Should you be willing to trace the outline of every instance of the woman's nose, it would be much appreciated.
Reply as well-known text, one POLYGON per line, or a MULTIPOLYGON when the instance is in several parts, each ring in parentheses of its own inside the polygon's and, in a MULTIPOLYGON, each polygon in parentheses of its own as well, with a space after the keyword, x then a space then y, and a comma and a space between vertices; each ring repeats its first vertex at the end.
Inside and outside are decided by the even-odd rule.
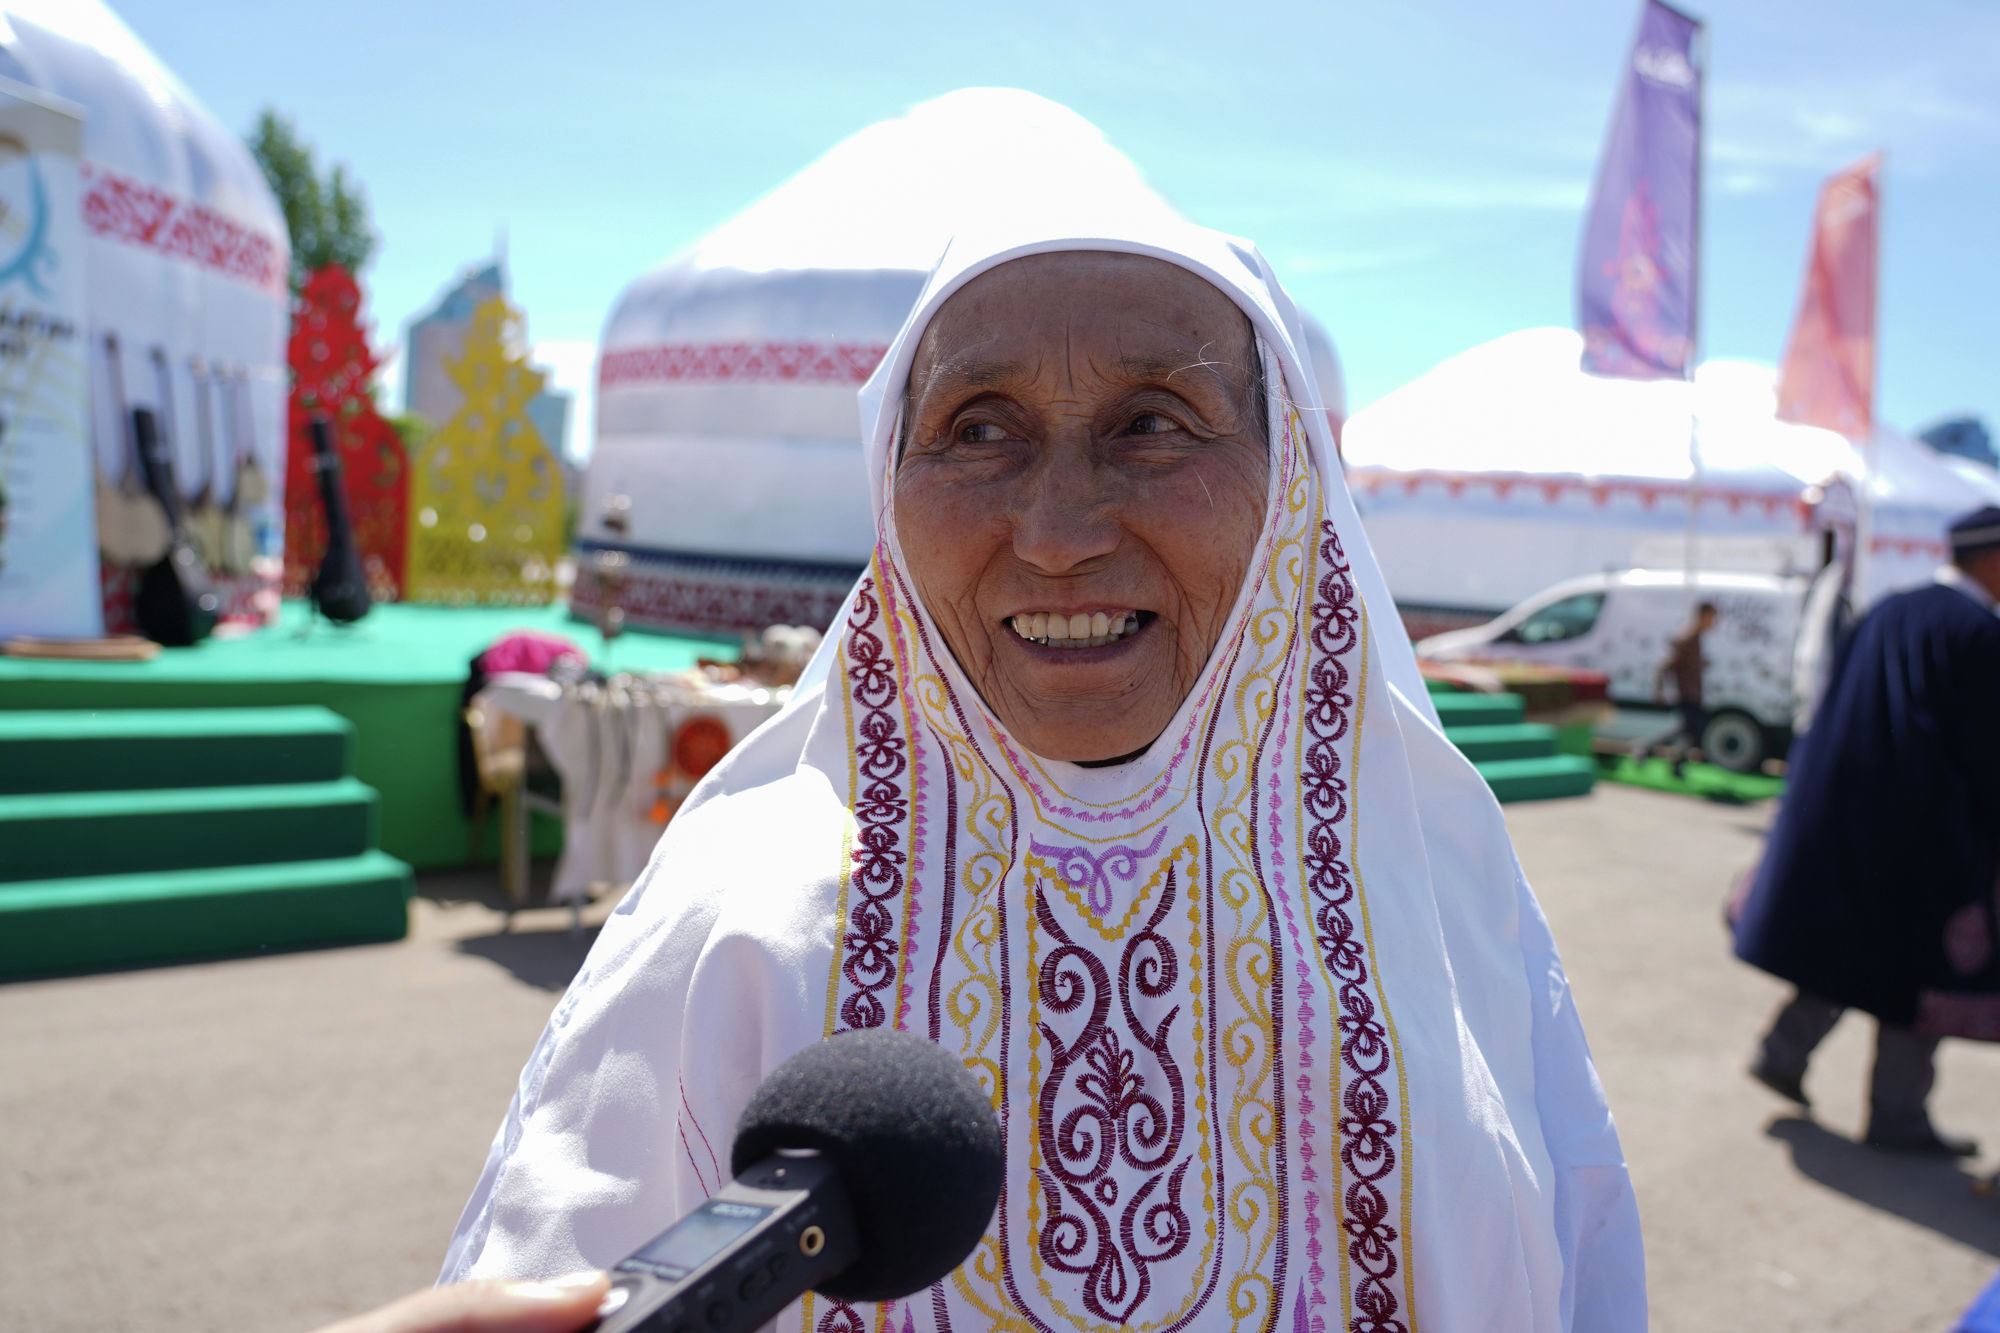
POLYGON ((1091 560, 1112 553, 1119 541, 1117 505, 1110 478, 1090 460, 1087 441, 1058 441, 1023 480, 1013 521, 1013 543, 1016 556, 1039 572, 1050 574, 1070 573, 1091 560))

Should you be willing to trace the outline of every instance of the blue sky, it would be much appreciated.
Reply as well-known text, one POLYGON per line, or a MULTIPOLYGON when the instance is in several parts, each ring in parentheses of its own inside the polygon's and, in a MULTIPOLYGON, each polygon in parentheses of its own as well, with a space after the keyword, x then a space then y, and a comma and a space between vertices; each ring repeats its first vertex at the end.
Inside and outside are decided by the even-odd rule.
MULTIPOLYGON (((1002 6, 875 0, 852 3, 380 3, 274 5, 236 0, 112 0, 119 12, 226 124, 245 129, 264 104, 290 112, 325 161, 344 161, 364 183, 383 244, 364 278, 380 333, 391 335, 505 228, 515 291, 534 340, 570 385, 588 382, 590 348, 621 286, 773 187, 852 131, 958 86, 1024 87, 1067 104, 1100 126, 1170 199, 1197 220, 1254 238, 1339 344, 1356 408, 1463 349, 1522 326, 1570 323, 1575 248, 1590 177, 1637 12, 1636 0, 1387 0, 1332 4, 1031 2, 1002 6)), ((1813 203, 1821 177, 1875 147, 1888 149, 1878 412, 1906 430, 1966 409, 2000 424, 2000 3, 1995 0, 1687 0, 1711 34, 1702 338, 1706 355, 1776 361, 1794 309, 1813 203)))

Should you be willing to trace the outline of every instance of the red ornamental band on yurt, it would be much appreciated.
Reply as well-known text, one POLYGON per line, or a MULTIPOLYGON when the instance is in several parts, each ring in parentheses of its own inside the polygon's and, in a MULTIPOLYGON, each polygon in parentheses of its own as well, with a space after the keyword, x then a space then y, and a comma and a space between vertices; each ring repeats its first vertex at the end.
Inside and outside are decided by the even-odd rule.
POLYGON ((362 292, 353 277, 339 265, 327 265, 312 273, 296 300, 288 356, 292 377, 289 413, 285 505, 284 589, 287 596, 302 597, 320 564, 327 542, 327 525, 314 469, 310 424, 315 416, 324 415, 333 425, 359 549, 371 594, 377 601, 400 600, 405 582, 409 474, 404 446, 394 427, 377 412, 370 388, 378 365, 361 318, 362 292))

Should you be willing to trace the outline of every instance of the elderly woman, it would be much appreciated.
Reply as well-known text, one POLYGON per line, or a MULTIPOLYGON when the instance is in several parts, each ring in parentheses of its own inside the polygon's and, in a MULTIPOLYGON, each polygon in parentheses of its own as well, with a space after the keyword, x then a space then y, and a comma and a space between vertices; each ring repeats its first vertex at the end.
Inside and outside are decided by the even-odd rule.
POLYGON ((548 1276, 619 1260, 724 1181, 732 1125, 760 1078, 800 1048, 841 1031, 891 1024, 956 1053, 991 1091, 1007 1140, 1007 1186, 991 1229, 965 1266, 922 1296, 879 1309, 808 1297, 777 1321, 786 1333, 938 1330, 1638 1330, 1646 1323, 1638 1221, 1626 1169, 1551 940, 1484 783, 1441 735, 1336 465, 1294 309, 1253 247, 1165 216, 1096 220, 956 239, 861 399, 879 533, 872 562, 790 706, 722 765, 672 824, 535 1048, 453 1244, 444 1275, 548 1276))

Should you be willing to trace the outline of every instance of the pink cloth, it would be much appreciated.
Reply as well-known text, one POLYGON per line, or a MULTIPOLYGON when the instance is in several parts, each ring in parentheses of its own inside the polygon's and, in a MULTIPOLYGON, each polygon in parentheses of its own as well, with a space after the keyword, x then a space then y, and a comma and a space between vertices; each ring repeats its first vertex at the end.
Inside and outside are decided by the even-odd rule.
POLYGON ((562 636, 534 630, 521 630, 508 633, 489 646, 475 661, 479 669, 489 675, 505 672, 522 672, 544 675, 554 663, 564 657, 572 657, 587 663, 588 655, 576 644, 562 636))

